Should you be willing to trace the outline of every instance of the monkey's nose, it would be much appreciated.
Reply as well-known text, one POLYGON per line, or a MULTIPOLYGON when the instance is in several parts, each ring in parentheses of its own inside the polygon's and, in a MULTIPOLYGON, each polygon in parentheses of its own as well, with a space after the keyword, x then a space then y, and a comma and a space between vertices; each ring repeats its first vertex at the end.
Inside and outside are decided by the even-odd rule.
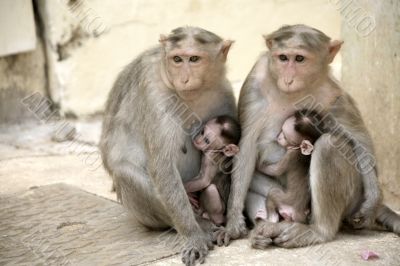
POLYGON ((286 85, 289 86, 292 84, 294 80, 285 80, 286 85))

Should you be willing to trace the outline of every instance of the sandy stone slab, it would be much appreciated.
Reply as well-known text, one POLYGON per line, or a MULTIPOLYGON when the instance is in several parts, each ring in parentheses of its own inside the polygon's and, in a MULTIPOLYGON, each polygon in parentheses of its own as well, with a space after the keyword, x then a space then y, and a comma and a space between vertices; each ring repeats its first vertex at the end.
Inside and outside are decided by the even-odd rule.
MULTIPOLYGON (((308 247, 292 249, 286 249, 272 246, 265 250, 251 249, 248 239, 237 240, 232 242, 228 247, 217 247, 209 255, 206 259, 206 265, 225 265, 240 266, 244 265, 261 266, 269 265, 280 266, 319 265, 334 266, 348 266, 369 265, 396 266, 400 265, 400 238, 396 234, 385 232, 363 231, 341 232, 334 241, 325 244, 308 247), (370 250, 378 254, 380 258, 364 261, 361 257, 361 253, 366 250, 370 250)), ((156 263, 147 263, 144 265, 169 266, 177 266, 181 265, 181 257, 179 255, 157 261, 156 263)))
POLYGON ((19 195, 0 196, 0 265, 136 265, 150 262, 177 254, 183 241, 173 232, 150 232, 138 224, 128 215, 120 204, 64 184, 57 184, 31 189, 19 195))

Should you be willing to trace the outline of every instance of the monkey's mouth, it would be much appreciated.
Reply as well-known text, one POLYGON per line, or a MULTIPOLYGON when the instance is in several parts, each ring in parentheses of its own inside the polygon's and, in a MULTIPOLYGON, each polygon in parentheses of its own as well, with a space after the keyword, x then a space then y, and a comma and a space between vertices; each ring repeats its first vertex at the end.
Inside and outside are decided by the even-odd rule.
POLYGON ((201 90, 195 89, 190 89, 186 90, 181 90, 176 92, 183 98, 188 98, 196 96, 200 91, 201 90))
POLYGON ((193 142, 196 147, 198 148, 202 146, 201 143, 202 145, 202 140, 197 139, 196 138, 193 142))
POLYGON ((198 90, 200 89, 186 89, 178 91, 179 93, 186 94, 190 94, 196 92, 200 91, 198 90))
POLYGON ((207 148, 208 145, 204 143, 205 142, 201 139, 195 139, 193 142, 194 146, 198 149, 201 150, 205 150, 203 149, 207 148))

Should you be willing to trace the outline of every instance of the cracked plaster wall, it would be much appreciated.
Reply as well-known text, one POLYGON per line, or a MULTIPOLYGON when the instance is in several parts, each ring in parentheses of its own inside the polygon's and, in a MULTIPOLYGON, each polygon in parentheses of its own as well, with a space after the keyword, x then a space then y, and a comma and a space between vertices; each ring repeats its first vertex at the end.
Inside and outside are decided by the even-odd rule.
POLYGON ((342 80, 344 87, 356 100, 366 123, 370 131, 375 144, 379 176, 384 191, 385 202, 396 209, 400 209, 400 145, 399 141, 400 113, 400 2, 396 0, 379 1, 371 0, 357 1, 358 7, 372 17, 375 24, 371 24, 371 32, 367 35, 358 33, 354 23, 344 17, 342 24, 342 34, 345 41, 342 53, 343 57, 342 80))

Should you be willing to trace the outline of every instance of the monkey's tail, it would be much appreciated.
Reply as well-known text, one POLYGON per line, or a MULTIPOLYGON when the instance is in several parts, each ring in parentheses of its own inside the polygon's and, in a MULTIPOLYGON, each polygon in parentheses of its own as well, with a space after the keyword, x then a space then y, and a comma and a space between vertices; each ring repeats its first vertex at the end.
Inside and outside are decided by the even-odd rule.
POLYGON ((378 224, 382 225, 387 229, 397 234, 400 234, 400 215, 395 212, 385 205, 384 206, 383 204, 378 207, 376 219, 378 224))

